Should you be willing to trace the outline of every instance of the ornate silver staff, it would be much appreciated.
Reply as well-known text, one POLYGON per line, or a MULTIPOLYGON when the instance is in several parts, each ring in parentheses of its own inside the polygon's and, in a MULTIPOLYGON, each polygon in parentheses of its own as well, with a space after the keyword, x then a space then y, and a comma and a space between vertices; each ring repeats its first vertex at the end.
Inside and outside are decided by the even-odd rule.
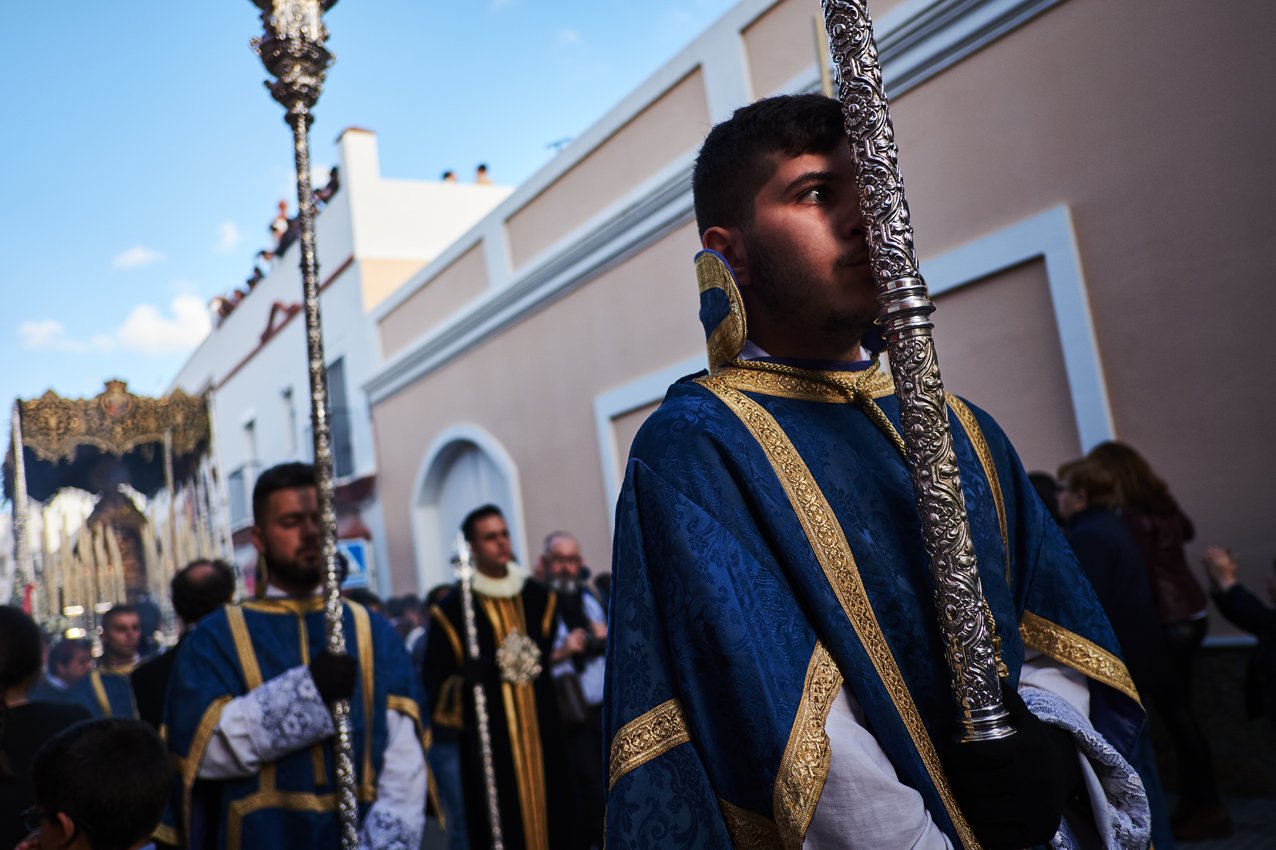
MULTIPOLYGON (((487 807, 491 832, 491 850, 503 850, 503 843, 498 794, 494 765, 490 731, 490 720, 487 708, 486 693, 481 682, 475 681, 472 685, 486 795, 487 807)), ((472 583, 475 570, 471 558, 469 546, 463 535, 458 535, 456 544, 457 552, 457 572, 461 587, 463 613, 467 644, 467 658, 473 662, 478 661, 480 655, 473 598, 472 583)))
POLYGON ((863 214, 868 225, 868 244, 878 288, 879 322, 885 337, 901 415, 903 439, 922 525, 924 544, 931 561, 936 606, 955 697, 960 709, 961 740, 970 741, 1004 737, 1014 733, 1001 699, 995 629, 982 592, 946 411, 945 398, 928 317, 935 308, 918 270, 910 217, 898 165, 898 155, 866 0, 822 0, 826 26, 830 39, 863 214))
MULTIPOLYGON (((327 650, 335 654, 346 653, 336 552, 336 527, 333 500, 333 464, 328 417, 328 404, 314 232, 314 206, 308 144, 308 127, 313 119, 311 111, 320 94, 327 69, 333 58, 324 46, 328 34, 321 17, 337 0, 252 0, 262 11, 265 36, 253 39, 252 46, 276 81, 265 83, 275 99, 287 109, 285 119, 293 131, 298 201, 300 267, 303 284, 315 470, 317 482, 322 549, 326 569, 324 579, 327 650)), ((358 815, 349 700, 339 700, 331 706, 336 733, 336 775, 342 846, 347 850, 358 848, 358 815)))
POLYGON ((28 501, 20 402, 15 401, 12 410, 12 434, 14 458, 13 471, 13 525, 15 570, 14 575, 14 590, 25 598, 27 585, 35 583, 33 560, 28 537, 28 501))

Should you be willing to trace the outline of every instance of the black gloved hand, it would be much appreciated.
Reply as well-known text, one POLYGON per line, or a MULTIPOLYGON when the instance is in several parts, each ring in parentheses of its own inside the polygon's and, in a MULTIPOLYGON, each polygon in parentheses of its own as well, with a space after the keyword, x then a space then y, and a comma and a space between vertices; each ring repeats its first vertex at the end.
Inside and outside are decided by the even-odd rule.
POLYGON ((1003 685, 1003 701, 1017 733, 1004 739, 966 743, 952 742, 945 749, 943 761, 958 804, 985 850, 1015 850, 1047 843, 1058 829, 1066 802, 1082 788, 1081 768, 1071 734, 1041 721, 1028 709, 1016 691, 1003 685))
POLYGON ((325 651, 312 659, 309 665, 309 670, 321 697, 328 703, 351 698, 354 694, 357 672, 355 659, 349 655, 337 655, 325 651))

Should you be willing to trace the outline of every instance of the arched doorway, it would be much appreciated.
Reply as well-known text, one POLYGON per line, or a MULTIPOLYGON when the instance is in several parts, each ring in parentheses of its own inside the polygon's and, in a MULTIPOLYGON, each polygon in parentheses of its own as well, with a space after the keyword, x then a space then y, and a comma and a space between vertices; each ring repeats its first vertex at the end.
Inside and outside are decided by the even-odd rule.
POLYGON ((516 468, 507 452, 491 435, 477 426, 468 425, 450 428, 435 441, 422 465, 413 513, 413 530, 419 587, 422 594, 438 584, 452 581, 454 577, 450 559, 462 520, 474 508, 491 502, 502 509, 509 525, 516 558, 522 563, 525 551, 521 503, 516 468))

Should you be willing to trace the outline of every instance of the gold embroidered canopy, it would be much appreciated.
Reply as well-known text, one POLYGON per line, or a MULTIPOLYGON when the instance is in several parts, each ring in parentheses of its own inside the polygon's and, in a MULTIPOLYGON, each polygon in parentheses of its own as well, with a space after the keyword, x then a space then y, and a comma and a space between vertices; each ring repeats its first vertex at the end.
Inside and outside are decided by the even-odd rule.
MULTIPOLYGON (((210 424, 207 400, 201 396, 191 396, 179 390, 158 399, 131 394, 123 380, 109 380, 101 394, 91 399, 65 399, 50 391, 37 399, 17 402, 29 497, 44 503, 64 487, 75 487, 93 493, 107 492, 123 482, 150 497, 165 486, 164 443, 169 438, 175 475, 180 479, 191 471, 210 446, 210 424)), ((12 499, 14 480, 13 439, 4 463, 4 493, 12 499)))

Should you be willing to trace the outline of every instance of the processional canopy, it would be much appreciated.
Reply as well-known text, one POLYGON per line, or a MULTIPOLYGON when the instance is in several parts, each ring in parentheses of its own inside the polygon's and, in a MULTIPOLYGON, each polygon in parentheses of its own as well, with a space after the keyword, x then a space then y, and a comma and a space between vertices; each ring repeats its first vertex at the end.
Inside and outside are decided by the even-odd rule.
MULTIPOLYGON (((101 394, 89 399, 66 399, 50 391, 35 400, 16 402, 24 454, 27 495, 33 500, 46 503, 63 488, 72 487, 96 494, 111 493, 122 483, 150 498, 166 487, 164 447, 166 439, 170 441, 174 477, 178 480, 189 478, 210 447, 210 421, 207 400, 201 396, 190 396, 179 389, 159 399, 131 394, 123 380, 109 380, 101 394)), ((11 439, 4 463, 4 496, 13 499, 15 477, 13 448, 15 441, 11 439)))

